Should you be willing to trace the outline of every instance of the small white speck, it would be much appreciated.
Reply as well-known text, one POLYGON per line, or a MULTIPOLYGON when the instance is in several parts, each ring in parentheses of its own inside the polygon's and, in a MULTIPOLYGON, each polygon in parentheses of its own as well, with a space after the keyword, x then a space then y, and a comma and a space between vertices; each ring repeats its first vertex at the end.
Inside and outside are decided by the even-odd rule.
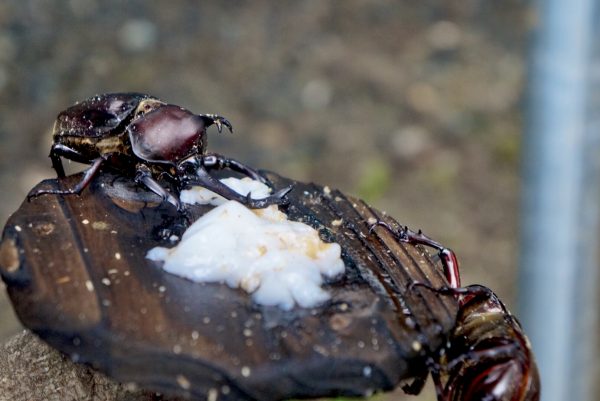
POLYGON ((336 219, 338 220, 333 220, 331 223, 332 226, 337 227, 342 225, 343 221, 343 219, 336 219))
POLYGON ((105 277, 101 281, 104 285, 109 286, 111 285, 111 283, 110 279, 105 277))
POLYGON ((373 217, 369 217, 367 220, 367 222, 369 225, 373 225, 377 223, 378 220, 377 219, 373 217))
POLYGON ((121 258, 121 254, 118 252, 114 254, 115 258, 115 259, 120 260, 121 258))
POLYGON ((370 377, 372 373, 372 368, 369 366, 365 366, 363 369, 363 376, 368 377, 370 377))
POLYGON ((217 389, 213 388, 212 388, 208 390, 207 395, 207 401, 217 401, 218 397, 218 393, 217 389))
POLYGON ((416 341, 413 341, 412 346, 413 350, 417 351, 418 353, 422 348, 422 344, 418 341, 414 340, 416 341))
POLYGON ((324 194, 328 196, 329 195, 331 194, 331 189, 327 186, 326 185, 323 189, 324 194))
POLYGON ((88 219, 84 219, 83 221, 82 219, 82 224, 86 225, 89 224, 89 220, 88 219))
POLYGON ((243 334, 245 337, 249 337, 252 336, 252 330, 246 328, 246 329, 243 330, 243 334))
POLYGON ((185 390, 189 390, 191 386, 191 384, 190 382, 185 376, 181 375, 177 375, 176 379, 179 386, 185 390))
POLYGON ((108 274, 117 274, 118 272, 118 270, 116 269, 109 269, 108 272, 108 274))
POLYGON ((363 341, 359 341, 357 344, 360 349, 361 347, 361 349, 365 347, 365 343, 363 341))
POLYGON ((131 273, 127 270, 123 273, 125 277, 126 276, 129 276, 130 274, 131 273))
POLYGON ((241 369, 241 373, 243 377, 249 377, 251 373, 251 369, 247 366, 243 366, 241 369))
POLYGON ((180 354, 182 350, 182 349, 181 345, 177 344, 173 346, 173 352, 176 354, 180 354))
POLYGON ((205 324, 209 324, 211 320, 210 317, 204 317, 203 319, 203 323, 205 324))
POLYGON ((164 293, 166 291, 166 287, 164 286, 159 286, 158 288, 159 292, 164 293))
POLYGON ((92 282, 93 281, 87 280, 85 283, 85 285, 88 291, 93 292, 94 290, 94 286, 92 282))
POLYGON ((193 340, 197 340, 199 337, 199 332, 194 330, 193 332, 192 330, 191 337, 193 340))
POLYGON ((17 225, 14 227, 17 232, 21 232, 22 230, 23 229, 19 226, 17 225))

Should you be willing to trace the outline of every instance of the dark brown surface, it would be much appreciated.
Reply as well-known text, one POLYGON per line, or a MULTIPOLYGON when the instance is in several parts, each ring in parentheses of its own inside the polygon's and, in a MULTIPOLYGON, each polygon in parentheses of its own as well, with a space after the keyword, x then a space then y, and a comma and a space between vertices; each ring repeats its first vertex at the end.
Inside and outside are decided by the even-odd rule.
MULTIPOLYGON (((344 394, 360 395, 393 388, 400 379, 411 377, 423 370, 423 359, 415 344, 437 349, 454 323, 455 306, 449 297, 441 298, 428 291, 405 291, 406 284, 416 279, 439 287, 444 282, 440 271, 421 249, 397 243, 388 231, 380 227, 370 234, 368 220, 377 213, 364 203, 335 191, 325 191, 319 186, 296 183, 287 212, 291 219, 303 221, 318 229, 323 239, 340 243, 347 268, 343 279, 329 284, 332 300, 319 308, 282 311, 276 308, 256 306, 245 292, 217 284, 197 284, 169 274, 144 257, 148 249, 158 245, 171 246, 165 238, 172 234, 180 235, 186 222, 171 206, 160 204, 155 196, 138 189, 128 180, 104 173, 80 196, 43 196, 24 203, 6 224, 0 251, 0 270, 20 320, 45 340, 74 359, 90 364, 121 382, 137 382, 140 386, 175 394, 202 398, 217 390, 221 399, 257 399, 264 400, 344 394), (342 225, 331 223, 342 218, 342 225)), ((73 186, 81 176, 73 176, 61 181, 47 180, 41 186, 73 186)), ((291 181, 270 175, 277 189, 288 185, 291 181)), ((207 211, 207 206, 192 209, 195 216, 207 211)))

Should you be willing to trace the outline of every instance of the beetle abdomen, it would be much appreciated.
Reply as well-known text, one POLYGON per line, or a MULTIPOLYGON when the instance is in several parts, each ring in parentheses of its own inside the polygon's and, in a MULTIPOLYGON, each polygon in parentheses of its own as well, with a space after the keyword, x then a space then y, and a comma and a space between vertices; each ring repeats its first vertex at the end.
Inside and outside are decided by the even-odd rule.
POLYGON ((89 161, 91 161, 101 156, 116 153, 127 155, 131 155, 131 147, 128 138, 122 134, 120 135, 116 135, 104 137, 86 137, 66 135, 62 135, 55 142, 76 150, 89 161))

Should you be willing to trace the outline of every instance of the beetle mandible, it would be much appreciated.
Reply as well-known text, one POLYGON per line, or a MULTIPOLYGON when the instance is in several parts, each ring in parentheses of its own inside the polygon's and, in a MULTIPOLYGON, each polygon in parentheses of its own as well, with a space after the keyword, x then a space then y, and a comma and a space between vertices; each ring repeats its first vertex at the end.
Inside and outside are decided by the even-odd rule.
POLYGON ((260 208, 273 204, 284 204, 291 187, 286 188, 266 198, 256 199, 240 195, 210 175, 208 170, 228 168, 265 183, 270 184, 260 173, 236 160, 213 153, 206 153, 206 128, 214 124, 221 133, 223 125, 233 132, 231 123, 224 117, 213 114, 195 114, 179 106, 168 104, 152 96, 139 93, 114 93, 94 96, 65 110, 58 115, 53 128, 53 142, 50 153, 52 164, 59 178, 66 176, 60 157, 91 165, 85 172, 81 181, 74 188, 63 190, 44 189, 31 194, 30 198, 45 194, 80 194, 104 164, 125 173, 133 175, 136 182, 142 184, 181 211, 182 205, 177 194, 167 191, 158 180, 163 177, 175 183, 178 190, 189 185, 202 186, 230 200, 236 200, 252 208, 260 208))
MULTIPOLYGON (((397 231, 383 221, 378 221, 371 228, 381 225, 394 234, 399 241, 433 247, 438 251, 449 286, 437 288, 418 282, 409 283, 408 290, 413 291, 420 287, 441 295, 458 297, 459 309, 455 327, 448 337, 445 346, 438 350, 423 349, 425 364, 431 373, 439 401, 538 401, 540 397, 540 379, 530 343, 519 322, 491 289, 480 285, 461 287, 457 258, 454 252, 428 237, 420 231, 414 233, 406 226, 397 231)), ((405 392, 418 395, 425 383, 428 371, 424 371, 422 376, 417 378, 410 384, 404 387, 405 392)))

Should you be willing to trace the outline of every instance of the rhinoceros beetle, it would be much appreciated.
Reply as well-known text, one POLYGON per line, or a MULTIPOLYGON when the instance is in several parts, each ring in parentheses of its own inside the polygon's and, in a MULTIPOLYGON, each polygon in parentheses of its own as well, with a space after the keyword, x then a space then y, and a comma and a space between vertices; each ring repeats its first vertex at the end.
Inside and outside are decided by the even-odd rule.
MULTIPOLYGON (((431 373, 439 401, 538 401, 540 397, 540 379, 530 343, 519 322, 509 311, 496 294, 489 288, 479 285, 460 287, 460 278, 457 258, 454 252, 428 237, 420 231, 415 232, 406 227, 396 230, 383 221, 378 221, 370 227, 382 226, 394 234, 399 241, 419 245, 428 246, 437 249, 449 286, 438 288, 416 281, 409 284, 408 290, 412 291, 421 288, 446 296, 453 296, 458 298, 459 309, 454 330, 448 336, 445 346, 438 350, 423 348, 425 363, 431 373)), ((406 393, 417 395, 421 391, 425 383, 428 374, 425 370, 422 375, 403 388, 406 393)))
POLYGON ((216 154, 206 154, 206 128, 214 124, 221 133, 223 125, 232 132, 232 125, 226 118, 213 114, 194 114, 184 108, 163 102, 155 97, 138 93, 115 93, 94 96, 67 109, 59 114, 53 127, 53 142, 50 153, 52 165, 60 178, 66 176, 60 157, 91 165, 85 172, 81 181, 74 188, 63 190, 40 190, 30 195, 30 198, 45 194, 79 194, 91 181, 104 164, 135 177, 135 181, 142 184, 181 211, 182 206, 178 196, 166 190, 158 180, 164 177, 173 181, 178 189, 191 185, 202 186, 230 200, 236 200, 252 208, 260 208, 273 204, 282 204, 286 202, 285 196, 291 188, 286 188, 269 197, 257 200, 242 196, 208 174, 208 170, 228 168, 268 184, 267 180, 258 172, 238 161, 216 154))

